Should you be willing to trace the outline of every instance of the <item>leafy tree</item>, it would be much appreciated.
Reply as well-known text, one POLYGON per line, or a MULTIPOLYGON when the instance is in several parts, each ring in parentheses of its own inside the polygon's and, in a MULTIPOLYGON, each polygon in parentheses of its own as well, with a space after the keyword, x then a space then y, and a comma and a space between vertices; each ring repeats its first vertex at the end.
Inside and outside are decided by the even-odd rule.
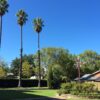
MULTIPOLYGON (((34 71, 34 75, 38 77, 37 78, 39 77, 39 72, 38 74, 39 70, 39 67, 35 66, 33 69, 34 71)), ((44 79, 45 78, 45 74, 46 74, 45 70, 42 66, 41 68, 40 71, 41 69, 40 76, 41 74, 41 79, 44 79)))
POLYGON ((0 78, 5 78, 6 76, 6 72, 4 68, 0 66, 0 78))
POLYGON ((8 66, 6 62, 0 58, 0 78, 5 78, 6 77, 6 73, 10 71, 9 70, 8 66))
POLYGON ((61 80, 65 82, 68 81, 69 81, 75 78, 77 75, 76 69, 74 65, 75 61, 74 60, 74 56, 71 55, 68 50, 66 50, 62 48, 43 48, 41 51, 41 66, 46 68, 47 70, 47 74, 48 78, 47 76, 48 82, 48 86, 51 87, 53 86, 49 84, 51 84, 55 85, 56 88, 56 84, 60 83, 61 80), (48 81, 51 80, 53 81, 48 81), (51 67, 53 68, 50 68, 51 67))
POLYGON ((62 50, 59 52, 59 56, 57 60, 57 63, 61 66, 60 69, 62 71, 62 75, 61 75, 63 80, 68 81, 69 81, 73 80, 76 76, 77 74, 76 73, 76 69, 74 63, 75 65, 74 56, 70 54, 68 50, 66 51, 67 50, 62 50))
POLYGON ((5 14, 7 11, 8 13, 8 9, 9 5, 7 1, 8 0, 0 0, 0 46, 1 48, 1 43, 2 31, 2 18, 5 14))
POLYGON ((62 48, 43 48, 41 51, 41 65, 48 69, 49 68, 47 67, 52 65, 57 67, 58 65, 59 67, 60 73, 62 70, 62 75, 61 73, 62 78, 67 77, 66 79, 67 80, 65 81, 70 80, 75 78, 77 73, 76 74, 76 69, 74 65, 75 64, 74 57, 74 56, 69 53, 69 51, 62 48))
POLYGON ((15 76, 18 76, 19 72, 20 63, 20 59, 18 58, 16 58, 12 61, 11 66, 11 72, 14 73, 15 76))
MULTIPOLYGON (((14 73, 15 76, 18 76, 20 64, 20 58, 16 58, 12 61, 11 66, 11 72, 14 73)), ((35 67, 34 60, 34 59, 33 55, 29 54, 31 55, 23 55, 23 63, 27 61, 30 65, 32 69, 32 71, 31 69, 32 73, 31 71, 32 75, 34 75, 34 72, 33 67, 35 67)))
POLYGON ((43 20, 41 18, 37 18, 33 20, 34 26, 35 31, 38 33, 38 59, 39 65, 38 63, 39 69, 39 78, 38 87, 40 87, 41 76, 40 72, 41 74, 41 70, 40 65, 41 67, 40 60, 40 33, 42 30, 43 25, 44 27, 43 22, 43 20))
POLYGON ((83 63, 81 66, 81 75, 88 74, 92 73, 100 69, 100 55, 95 52, 91 50, 88 50, 84 51, 81 55, 80 53, 80 58, 83 63))
POLYGON ((28 15, 22 10, 18 10, 20 11, 17 13, 18 20, 17 21, 20 26, 21 30, 21 45, 20 54, 21 52, 20 57, 20 61, 19 74, 19 82, 18 86, 21 87, 21 83, 22 69, 22 60, 23 46, 23 38, 22 29, 24 24, 26 23, 28 15))
POLYGON ((26 55, 27 54, 23 55, 23 61, 27 61, 32 67, 35 67, 34 60, 34 58, 32 54, 26 55))
POLYGON ((56 63, 57 63, 57 59, 59 58, 59 53, 61 49, 62 51, 62 48, 43 48, 41 51, 41 66, 46 67, 44 68, 48 69, 48 66, 53 64, 56 63))
POLYGON ((25 78, 30 78, 31 74, 31 68, 29 67, 31 67, 29 63, 30 62, 25 61, 23 64, 22 69, 22 76, 25 78))

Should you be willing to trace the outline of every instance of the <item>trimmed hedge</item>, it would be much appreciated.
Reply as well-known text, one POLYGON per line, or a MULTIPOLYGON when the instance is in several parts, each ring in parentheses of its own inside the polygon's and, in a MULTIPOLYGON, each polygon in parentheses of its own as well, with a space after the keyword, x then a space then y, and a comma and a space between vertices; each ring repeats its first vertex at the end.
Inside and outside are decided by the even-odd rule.
MULTIPOLYGON (((14 87, 18 87, 18 81, 20 80, 16 79, 0 79, 0 87, 5 88, 14 87)), ((30 79, 32 80, 28 79, 23 79, 22 82, 22 87, 37 87, 38 85, 38 80, 34 80, 30 79)), ((41 80, 41 87, 47 87, 47 80, 41 80)))

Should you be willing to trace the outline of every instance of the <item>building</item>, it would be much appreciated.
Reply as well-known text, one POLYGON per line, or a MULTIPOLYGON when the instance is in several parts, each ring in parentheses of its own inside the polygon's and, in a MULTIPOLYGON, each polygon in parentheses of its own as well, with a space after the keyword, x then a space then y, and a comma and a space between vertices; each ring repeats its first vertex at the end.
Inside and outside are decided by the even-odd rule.
MULTIPOLYGON (((81 77, 80 80, 81 81, 89 81, 100 82, 100 70, 97 71, 91 74, 86 74, 81 77)), ((79 78, 76 78, 73 80, 78 81, 79 79, 79 78)))

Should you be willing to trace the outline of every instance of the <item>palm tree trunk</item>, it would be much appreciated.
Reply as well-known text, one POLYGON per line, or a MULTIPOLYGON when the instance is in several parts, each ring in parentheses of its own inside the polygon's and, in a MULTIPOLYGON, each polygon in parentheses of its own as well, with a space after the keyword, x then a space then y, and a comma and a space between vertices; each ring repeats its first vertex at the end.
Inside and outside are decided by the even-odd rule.
POLYGON ((1 44, 2 32, 2 14, 0 17, 0 47, 1 49, 1 44))
POLYGON ((23 47, 23 38, 22 29, 22 25, 21 28, 21 43, 20 56, 20 61, 19 74, 19 82, 18 87, 21 87, 22 85, 22 81, 21 83, 22 79, 22 59, 23 47))
POLYGON ((41 63, 40 58, 40 34, 38 32, 38 65, 39 69, 38 74, 39 75, 38 78, 38 87, 42 86, 41 85, 41 82, 40 84, 41 80, 41 69, 40 68, 41 66, 40 61, 41 63))

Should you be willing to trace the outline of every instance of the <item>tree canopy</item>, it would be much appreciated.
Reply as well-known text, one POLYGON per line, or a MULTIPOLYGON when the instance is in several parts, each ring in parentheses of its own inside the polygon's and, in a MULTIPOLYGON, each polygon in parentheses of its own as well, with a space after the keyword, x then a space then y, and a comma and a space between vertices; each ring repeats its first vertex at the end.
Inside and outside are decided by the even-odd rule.
POLYGON ((94 51, 90 50, 87 50, 85 51, 79 55, 81 60, 83 63, 81 66, 81 73, 82 75, 87 74, 93 73, 94 72, 100 69, 100 55, 94 51))

